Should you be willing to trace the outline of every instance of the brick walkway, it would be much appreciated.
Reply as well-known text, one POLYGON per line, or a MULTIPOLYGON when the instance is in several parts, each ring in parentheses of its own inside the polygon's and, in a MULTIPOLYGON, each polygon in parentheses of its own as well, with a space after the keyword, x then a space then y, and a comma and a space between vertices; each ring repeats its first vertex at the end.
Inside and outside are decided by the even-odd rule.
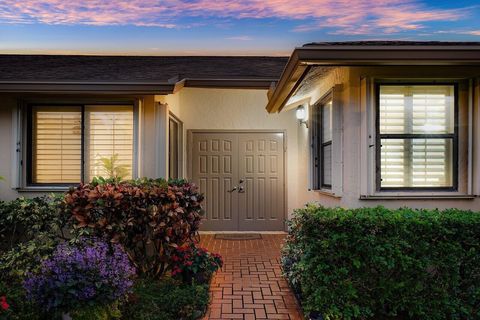
POLYGON ((224 266, 213 279, 211 289, 212 299, 210 307, 205 318, 210 320, 217 319, 225 320, 230 319, 303 319, 300 315, 299 309, 286 281, 281 275, 279 259, 281 246, 285 236, 281 234, 263 234, 262 239, 254 240, 217 240, 213 234, 201 234, 201 244, 211 251, 219 253, 224 257, 224 266))

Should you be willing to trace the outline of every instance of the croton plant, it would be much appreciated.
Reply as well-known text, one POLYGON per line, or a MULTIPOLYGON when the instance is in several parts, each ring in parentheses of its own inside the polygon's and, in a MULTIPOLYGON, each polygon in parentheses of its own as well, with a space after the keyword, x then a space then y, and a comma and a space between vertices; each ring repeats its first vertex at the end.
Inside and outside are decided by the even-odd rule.
POLYGON ((119 242, 124 246, 131 260, 139 273, 159 278, 167 269, 171 260, 170 256, 174 249, 193 240, 197 235, 203 213, 202 207, 203 195, 199 193, 195 185, 182 180, 168 182, 162 179, 142 179, 140 180, 84 184, 70 190, 65 196, 64 212, 69 216, 69 221, 77 236, 92 235, 106 238, 115 243, 119 242))

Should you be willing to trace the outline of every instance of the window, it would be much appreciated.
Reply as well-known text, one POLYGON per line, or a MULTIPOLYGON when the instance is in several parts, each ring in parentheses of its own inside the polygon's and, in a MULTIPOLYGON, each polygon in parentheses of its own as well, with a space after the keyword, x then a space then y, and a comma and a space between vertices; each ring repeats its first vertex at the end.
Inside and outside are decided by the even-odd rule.
POLYGON ((82 156, 82 138, 81 129, 82 115, 80 107, 32 107, 32 149, 31 182, 36 184, 51 183, 77 183, 81 181, 82 172, 81 168, 82 156))
POLYGON ((332 102, 331 100, 321 106, 322 125, 321 146, 321 179, 322 187, 329 189, 331 188, 332 174, 332 102))
POLYGON ((313 162, 313 187, 318 190, 323 189, 331 189, 332 185, 332 155, 333 121, 332 99, 330 94, 328 97, 318 104, 313 107, 312 122, 312 140, 313 162))
POLYGON ((181 154, 182 150, 181 146, 182 136, 182 124, 180 120, 179 120, 171 114, 169 118, 169 156, 168 160, 169 178, 172 179, 177 179, 181 177, 181 154))
POLYGON ((378 86, 377 139, 377 189, 383 190, 394 189, 456 189, 457 184, 456 169, 457 154, 456 105, 456 85, 389 85, 383 84, 378 86))
POLYGON ((29 144, 27 178, 28 184, 51 184, 60 185, 73 184, 91 180, 94 176, 113 177, 121 177, 128 180, 133 176, 134 123, 133 106, 118 106, 82 105, 80 106, 31 106, 29 114, 29 144))

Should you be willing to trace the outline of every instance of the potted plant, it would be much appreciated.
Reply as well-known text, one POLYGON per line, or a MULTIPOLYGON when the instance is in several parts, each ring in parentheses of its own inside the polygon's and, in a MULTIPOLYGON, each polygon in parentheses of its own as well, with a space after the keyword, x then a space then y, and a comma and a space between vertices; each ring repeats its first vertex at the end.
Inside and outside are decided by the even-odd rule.
POLYGON ((133 284, 133 278, 136 270, 131 266, 127 255, 119 244, 111 244, 98 239, 89 239, 83 238, 79 243, 74 245, 63 243, 57 246, 51 257, 41 262, 40 270, 35 273, 28 274, 24 284, 27 293, 27 297, 37 304, 41 309, 50 314, 62 314, 63 319, 71 319, 70 315, 78 310, 86 308, 95 308, 99 306, 109 306, 115 304, 129 293, 133 284))
POLYGON ((190 243, 176 249, 171 258, 172 264, 172 276, 179 278, 185 283, 192 283, 193 281, 200 284, 209 282, 213 273, 223 266, 223 262, 222 257, 218 254, 209 252, 206 248, 196 247, 195 243, 190 243))

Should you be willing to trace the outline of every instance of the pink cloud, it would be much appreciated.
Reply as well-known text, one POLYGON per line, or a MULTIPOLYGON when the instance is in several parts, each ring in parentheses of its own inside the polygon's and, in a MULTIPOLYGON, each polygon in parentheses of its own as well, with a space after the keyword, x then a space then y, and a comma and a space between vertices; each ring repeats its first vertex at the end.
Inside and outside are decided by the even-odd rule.
POLYGON ((456 20, 466 15, 466 10, 458 9, 445 10, 428 8, 413 0, 356 0, 304 0, 300 1, 284 0, 138 0, 86 0, 82 1, 62 0, 5 0, 0 3, 0 22, 13 23, 74 24, 97 25, 124 25, 153 26, 171 28, 179 27, 177 20, 183 17, 217 17, 231 20, 249 18, 257 19, 266 18, 276 18, 311 22, 305 24, 301 24, 294 30, 299 32, 326 28, 333 29, 332 33, 349 34, 371 34, 377 32, 392 33, 423 28, 426 22, 456 20))

